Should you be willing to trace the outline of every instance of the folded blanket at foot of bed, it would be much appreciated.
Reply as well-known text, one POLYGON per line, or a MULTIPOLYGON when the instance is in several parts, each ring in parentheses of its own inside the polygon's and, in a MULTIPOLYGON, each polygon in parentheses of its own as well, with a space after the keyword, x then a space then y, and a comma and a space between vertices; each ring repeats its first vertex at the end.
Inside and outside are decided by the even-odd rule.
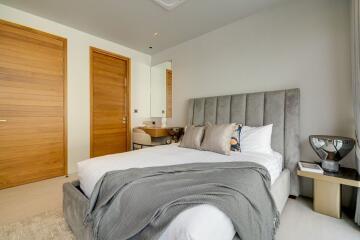
POLYGON ((90 198, 90 204, 85 221, 86 225, 91 223, 94 239, 110 240, 115 239, 123 240, 158 239, 165 228, 179 213, 188 208, 201 204, 208 204, 216 207, 225 213, 232 221, 236 234, 235 239, 248 240, 269 240, 274 239, 275 232, 279 222, 279 215, 270 192, 270 177, 268 171, 261 165, 249 162, 228 162, 226 163, 197 163, 160 167, 138 168, 108 172, 98 181, 90 198))

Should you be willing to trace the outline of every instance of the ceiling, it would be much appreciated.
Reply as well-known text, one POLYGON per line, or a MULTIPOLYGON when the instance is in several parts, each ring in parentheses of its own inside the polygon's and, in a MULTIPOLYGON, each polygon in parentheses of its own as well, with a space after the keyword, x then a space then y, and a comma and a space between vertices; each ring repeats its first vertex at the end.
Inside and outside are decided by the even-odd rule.
POLYGON ((149 54, 153 54, 191 39, 252 14, 257 11, 278 3, 288 1, 286 0, 188 0, 178 7, 170 11, 166 10, 158 5, 152 0, 0 0, 0 3, 46 18, 77 29, 149 54), (153 35, 158 32, 158 36, 153 35), (148 48, 152 45, 152 49, 148 48))

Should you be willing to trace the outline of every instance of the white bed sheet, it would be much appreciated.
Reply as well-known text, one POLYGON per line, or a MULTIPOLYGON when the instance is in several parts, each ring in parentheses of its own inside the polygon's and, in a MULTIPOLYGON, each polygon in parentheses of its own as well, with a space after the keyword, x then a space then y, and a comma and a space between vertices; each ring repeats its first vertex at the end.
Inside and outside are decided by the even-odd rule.
MULTIPOLYGON (((184 148, 180 148, 177 144, 171 144, 129 152, 104 156, 82 161, 78 163, 78 174, 80 182, 80 186, 84 193, 89 197, 96 183, 104 173, 114 170, 122 170, 132 168, 137 168, 191 163, 198 162, 219 162, 246 161, 255 162, 264 166, 268 170, 273 184, 281 172, 283 167, 283 160, 281 154, 274 152, 271 154, 264 154, 252 152, 231 152, 230 156, 210 152, 184 148)), ((203 204, 186 210, 179 214, 169 225, 161 235, 160 240, 176 239, 187 240, 232 240, 235 234, 235 230, 231 221, 225 214, 211 205, 203 204)))
POLYGON ((199 162, 219 162, 246 161, 255 162, 261 164, 269 171, 271 178, 271 182, 273 183, 282 171, 283 163, 281 154, 274 152, 271 154, 264 154, 253 152, 231 152, 230 156, 215 153, 207 151, 202 151, 178 147, 178 144, 172 144, 166 145, 122 153, 103 156, 90 159, 78 162, 78 175, 81 188, 87 197, 89 198, 96 183, 106 172, 116 170, 122 170, 132 168, 137 168, 172 165, 199 162))

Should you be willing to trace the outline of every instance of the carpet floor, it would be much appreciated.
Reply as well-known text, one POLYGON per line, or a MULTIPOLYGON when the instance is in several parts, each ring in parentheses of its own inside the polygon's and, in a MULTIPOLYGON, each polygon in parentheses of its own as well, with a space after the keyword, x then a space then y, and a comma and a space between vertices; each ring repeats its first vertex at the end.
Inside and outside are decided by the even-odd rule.
POLYGON ((16 222, 0 226, 0 239, 3 240, 76 240, 72 233, 65 221, 61 212, 48 212, 44 213, 16 222))

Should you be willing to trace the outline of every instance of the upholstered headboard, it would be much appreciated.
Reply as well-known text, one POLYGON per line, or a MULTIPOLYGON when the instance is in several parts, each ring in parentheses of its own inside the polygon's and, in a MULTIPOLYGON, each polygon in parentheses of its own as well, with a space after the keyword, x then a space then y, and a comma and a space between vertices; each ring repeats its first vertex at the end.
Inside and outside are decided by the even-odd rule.
POLYGON ((283 155, 284 159, 284 167, 290 170, 291 176, 291 184, 290 195, 299 196, 299 189, 298 178, 296 174, 297 163, 300 159, 300 144, 299 140, 300 122, 300 89, 285 90, 265 92, 250 93, 202 98, 191 99, 188 114, 188 125, 201 125, 207 122, 217 124, 234 122, 244 124, 248 126, 260 126, 273 123, 272 148, 283 155))

